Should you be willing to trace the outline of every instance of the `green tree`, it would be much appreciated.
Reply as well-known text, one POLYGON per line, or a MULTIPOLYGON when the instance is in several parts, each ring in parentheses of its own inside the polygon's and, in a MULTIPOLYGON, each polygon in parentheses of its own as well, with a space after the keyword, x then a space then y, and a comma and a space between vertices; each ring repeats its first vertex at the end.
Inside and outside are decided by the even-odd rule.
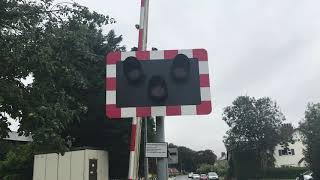
POLYGON ((33 48, 35 36, 36 27, 40 22, 42 18, 38 16, 38 12, 41 6, 30 2, 13 1, 5 0, 0 2, 0 86, 0 138, 6 137, 9 130, 8 125, 9 125, 8 116, 10 116, 15 119, 23 116, 22 111, 21 111, 26 104, 24 97, 27 92, 27 87, 25 87, 21 81, 21 78, 27 77, 30 73, 29 64, 27 63, 31 53, 37 50, 33 48))
POLYGON ((176 165, 172 165, 172 167, 179 169, 183 168, 182 169, 188 172, 192 172, 196 170, 197 169, 197 165, 195 161, 196 156, 195 158, 196 151, 193 150, 189 148, 182 146, 177 146, 173 144, 169 144, 169 147, 176 148, 178 148, 178 164, 176 165))
POLYGON ((294 143, 294 141, 292 137, 292 133, 293 134, 295 129, 294 128, 292 124, 290 123, 287 123, 283 124, 280 128, 280 134, 281 140, 281 144, 288 145, 288 143, 294 143))
POLYGON ((19 131, 28 135, 31 131, 36 143, 45 143, 47 148, 65 149, 69 140, 67 135, 62 135, 67 128, 69 124, 88 118, 88 94, 93 91, 104 91, 104 55, 110 51, 123 50, 119 45, 122 39, 121 35, 118 38, 112 30, 108 35, 103 35, 101 27, 111 22, 109 17, 90 11, 86 8, 77 4, 67 5, 59 4, 53 5, 51 0, 45 0, 37 2, 14 0, 2 1, 1 21, 1 30, 0 77, 1 83, 0 90, 1 126, 0 133, 2 137, 6 135, 8 122, 7 115, 19 121, 21 125, 19 131), (34 78, 33 83, 26 86, 20 80, 30 75, 34 78))
POLYGON ((273 153, 275 147, 281 140, 281 133, 280 129, 285 118, 276 103, 269 98, 263 98, 257 99, 253 97, 245 96, 239 96, 232 104, 224 109, 223 115, 223 119, 231 129, 227 131, 227 136, 225 137, 224 142, 231 156, 234 170, 237 177, 244 179, 248 178, 247 175, 251 175, 255 173, 260 169, 273 165, 274 160, 273 153))
POLYGON ((214 169, 214 165, 208 164, 200 164, 196 171, 196 172, 201 174, 202 173, 206 174, 206 173, 210 172, 214 172, 215 168, 214 169))
POLYGON ((214 166, 214 172, 215 172, 220 176, 226 176, 229 168, 229 165, 227 160, 220 160, 216 161, 216 162, 214 166))
MULTIPOLYGON (((108 120, 105 116, 105 55, 112 51, 125 51, 124 47, 120 45, 122 38, 111 31, 105 35, 102 30, 103 26, 115 22, 112 18, 91 11, 87 8, 75 3, 63 3, 53 4, 53 0, 26 1, 18 0, 5 0, 0 2, 0 107, 0 137, 7 136, 9 122, 8 117, 18 120, 20 124, 19 133, 27 135, 32 134, 34 141, 32 147, 34 152, 58 151, 63 152, 73 147, 86 146, 102 147, 110 152, 111 177, 127 177, 130 124, 128 120, 108 120), (33 80, 26 84, 21 81, 30 76, 33 80)), ((8 157, 4 162, 13 160, 8 157)))
POLYGON ((306 148, 305 154, 307 162, 309 163, 311 168, 314 173, 313 178, 316 179, 320 179, 320 103, 313 104, 309 103, 305 115, 304 121, 300 123, 300 128, 304 135, 305 136, 304 141, 306 148))
POLYGON ((203 165, 208 164, 213 166, 217 159, 217 157, 212 150, 209 150, 195 151, 189 148, 182 146, 177 146, 173 144, 169 144, 169 147, 176 148, 174 147, 178 148, 178 164, 174 165, 170 165, 175 168, 184 170, 188 172, 192 172, 195 171, 203 165))
POLYGON ((196 152, 195 156, 195 158, 196 156, 195 161, 198 166, 202 164, 209 164, 214 165, 215 161, 216 163, 217 157, 212 150, 207 150, 209 149, 201 151, 196 152))
POLYGON ((0 162, 0 179, 5 180, 28 180, 32 179, 33 159, 34 152, 34 148, 32 144, 24 144, 11 149, 7 154, 6 152, 6 156, 5 160, 1 161, 0 162))
POLYGON ((220 177, 224 177, 227 173, 229 167, 228 164, 227 160, 218 160, 214 165, 210 164, 200 164, 200 165, 196 171, 196 172, 201 173, 208 174, 206 173, 212 172, 216 172, 220 177))

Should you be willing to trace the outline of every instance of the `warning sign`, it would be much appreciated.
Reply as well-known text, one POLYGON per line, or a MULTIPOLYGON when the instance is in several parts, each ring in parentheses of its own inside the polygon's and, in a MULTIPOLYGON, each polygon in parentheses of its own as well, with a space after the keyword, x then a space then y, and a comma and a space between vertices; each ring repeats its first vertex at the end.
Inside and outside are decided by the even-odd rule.
POLYGON ((168 144, 166 143, 147 143, 146 146, 146 157, 153 158, 167 158, 168 156, 168 144))

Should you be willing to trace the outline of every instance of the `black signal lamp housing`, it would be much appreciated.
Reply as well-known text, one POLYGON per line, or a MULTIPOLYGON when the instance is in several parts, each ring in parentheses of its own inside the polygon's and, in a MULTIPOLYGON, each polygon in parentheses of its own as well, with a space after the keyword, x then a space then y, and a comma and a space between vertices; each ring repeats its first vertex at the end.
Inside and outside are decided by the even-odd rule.
POLYGON ((162 102, 166 100, 168 96, 168 90, 166 81, 160 76, 153 76, 148 82, 148 94, 151 99, 155 102, 162 102))
POLYGON ((144 72, 142 68, 141 63, 136 57, 127 57, 123 62, 123 69, 125 76, 129 83, 130 84, 134 85, 139 83, 140 82, 144 79, 144 72))
POLYGON ((171 75, 174 80, 178 82, 182 82, 188 79, 190 72, 190 61, 188 57, 186 55, 182 54, 177 54, 173 60, 173 61, 171 69, 171 75))

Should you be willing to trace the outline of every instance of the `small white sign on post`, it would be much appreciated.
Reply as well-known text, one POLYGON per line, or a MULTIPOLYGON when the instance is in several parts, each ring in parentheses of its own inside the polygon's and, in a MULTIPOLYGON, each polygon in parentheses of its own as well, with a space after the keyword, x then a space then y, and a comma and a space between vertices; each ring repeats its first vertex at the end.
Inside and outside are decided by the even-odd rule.
POLYGON ((166 143, 147 143, 146 146, 146 157, 151 158, 167 158, 168 156, 168 144, 166 143))
POLYGON ((171 164, 178 164, 178 148, 168 148, 169 155, 168 156, 168 163, 171 164))

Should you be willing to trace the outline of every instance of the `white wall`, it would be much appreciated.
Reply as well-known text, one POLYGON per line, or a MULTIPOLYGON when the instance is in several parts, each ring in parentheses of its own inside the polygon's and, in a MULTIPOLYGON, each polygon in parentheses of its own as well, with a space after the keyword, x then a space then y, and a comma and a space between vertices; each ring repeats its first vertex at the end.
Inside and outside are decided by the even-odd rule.
POLYGON ((93 150, 85 149, 87 150, 82 150, 66 152, 63 156, 60 154, 54 153, 35 155, 34 159, 34 163, 33 180, 89 180, 89 159, 97 159, 97 180, 109 180, 109 174, 108 153, 105 151, 97 150, 93 150))
POLYGON ((305 147, 302 142, 302 139, 303 137, 300 131, 296 130, 293 134, 293 140, 296 141, 292 144, 293 143, 289 143, 288 149, 294 149, 294 155, 284 155, 280 156, 279 154, 279 150, 285 149, 279 143, 275 148, 274 154, 275 162, 275 166, 278 167, 284 166, 301 167, 305 167, 306 165, 305 161, 304 161, 300 164, 297 163, 300 161, 303 157, 304 159, 303 150, 305 147))

